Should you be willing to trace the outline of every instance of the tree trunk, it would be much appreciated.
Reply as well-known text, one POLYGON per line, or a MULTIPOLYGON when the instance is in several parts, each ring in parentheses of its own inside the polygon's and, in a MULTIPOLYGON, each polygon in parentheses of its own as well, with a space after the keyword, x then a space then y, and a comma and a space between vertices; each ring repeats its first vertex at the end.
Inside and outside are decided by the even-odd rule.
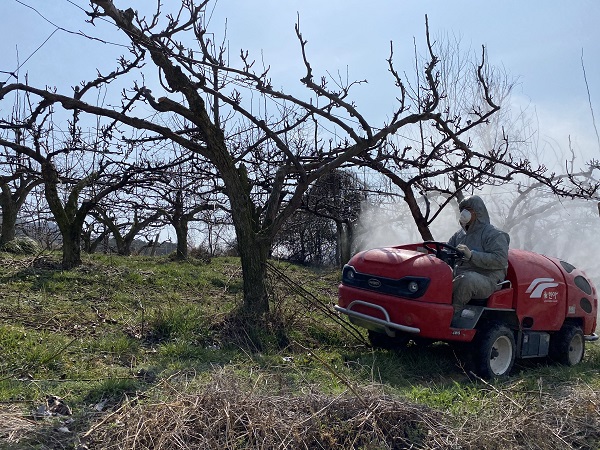
POLYGON ((132 249, 131 249, 134 239, 133 237, 125 237, 123 240, 121 248, 118 249, 118 254, 122 256, 131 256, 132 252, 132 249))
POLYGON ((179 260, 183 260, 187 259, 188 255, 188 246, 187 242, 188 236, 188 221, 181 219, 178 221, 173 223, 175 230, 177 239, 176 258, 179 260))
POLYGON ((2 223, 0 239, 0 246, 4 245, 14 239, 16 234, 16 228, 17 212, 14 206, 10 200, 6 201, 3 196, 1 208, 2 210, 2 223))
POLYGON ((54 166, 51 162, 47 161, 42 166, 42 174, 44 181, 46 199, 61 233, 63 244, 63 251, 62 264, 63 268, 68 270, 77 266, 81 265, 81 236, 83 229, 83 219, 76 217, 76 212, 72 211, 73 207, 65 208, 62 204, 58 192, 57 186, 59 182, 58 174, 54 166))
POLYGON ((231 216, 236 232, 237 244, 241 262, 243 279, 244 301, 241 313, 250 321, 254 321, 269 312, 269 306, 266 283, 266 265, 273 238, 276 231, 269 227, 261 227, 260 213, 255 206, 250 195, 251 187, 246 170, 243 164, 236 168, 232 159, 223 145, 222 158, 218 167, 226 187, 226 193, 231 205, 231 216))
POLYGON ((86 251, 91 254, 95 253, 100 243, 105 242, 110 231, 106 230, 102 232, 100 236, 93 240, 89 239, 89 242, 84 245, 85 248, 86 246, 86 251))
POLYGON ((338 239, 338 248, 339 258, 338 262, 342 268, 349 260, 352 256, 353 227, 352 222, 346 222, 340 221, 336 222, 338 239))
POLYGON ((0 201, 0 206, 2 213, 2 224, 0 238, 0 245, 3 245, 15 239, 16 235, 16 224, 19 211, 31 190, 41 182, 40 180, 34 180, 23 178, 20 186, 16 187, 16 191, 13 193, 8 183, 3 182, 1 186, 0 201))
POLYGON ((156 250, 158 247, 160 233, 157 233, 154 240, 151 245, 151 249, 150 256, 155 256, 156 250))
POLYGON ((404 199, 408 206, 414 221, 421 236, 424 241, 433 240, 433 236, 425 218, 422 213, 414 196, 412 189, 408 185, 407 188, 403 188, 404 195, 405 195, 404 199))
POLYGON ((121 245, 117 245, 117 254, 121 256, 130 256, 131 254, 131 242, 126 242, 124 239, 121 243, 121 245))
POLYGON ((271 246, 270 242, 255 235, 240 239, 238 233, 238 245, 242 268, 243 276, 244 301, 243 312, 248 316, 255 318, 269 312, 269 305, 267 292, 266 279, 267 262, 269 251, 271 246))
POLYGON ((172 220, 172 224, 175 229, 177 240, 176 258, 179 260, 185 260, 188 256, 187 242, 188 234, 188 220, 184 211, 184 194, 182 190, 177 190, 173 206, 174 210, 172 220))
POLYGON ((121 256, 129 256, 132 254, 131 247, 133 243, 134 237, 132 236, 123 236, 119 234, 117 229, 117 232, 112 232, 117 248, 117 254, 121 256))
POLYGON ((81 255, 81 227, 71 225, 68 228, 67 232, 62 232, 63 245, 62 268, 69 270, 82 264, 81 255))

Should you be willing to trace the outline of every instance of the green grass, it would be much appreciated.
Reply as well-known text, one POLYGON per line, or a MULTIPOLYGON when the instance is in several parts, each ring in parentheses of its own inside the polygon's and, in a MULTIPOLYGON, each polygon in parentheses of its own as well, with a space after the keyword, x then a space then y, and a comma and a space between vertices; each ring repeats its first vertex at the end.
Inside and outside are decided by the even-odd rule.
POLYGON ((0 403, 23 402, 23 411, 30 411, 48 395, 62 396, 79 418, 89 414, 90 406, 102 401, 117 405, 127 397, 169 398, 170 389, 194 391, 217 370, 228 370, 253 389, 293 395, 312 390, 334 395, 350 392, 360 396, 364 389, 373 390, 435 409, 459 419, 467 415, 477 415, 503 391, 526 403, 532 394, 560 392, 566 386, 582 386, 600 391, 600 351, 597 344, 588 345, 585 362, 573 368, 550 365, 543 361, 520 362, 509 379, 490 384, 467 377, 449 345, 412 346, 401 352, 374 350, 346 333, 332 315, 315 306, 315 302, 328 307, 337 300, 338 270, 313 270, 286 264, 275 264, 295 285, 274 276, 270 278, 273 299, 271 316, 263 328, 248 331, 228 320, 231 313, 242 301, 241 270, 237 258, 213 258, 209 264, 196 261, 174 262, 167 258, 123 257, 100 255, 87 256, 82 266, 70 271, 57 269, 58 255, 45 256, 44 265, 30 257, 0 253, 0 403))

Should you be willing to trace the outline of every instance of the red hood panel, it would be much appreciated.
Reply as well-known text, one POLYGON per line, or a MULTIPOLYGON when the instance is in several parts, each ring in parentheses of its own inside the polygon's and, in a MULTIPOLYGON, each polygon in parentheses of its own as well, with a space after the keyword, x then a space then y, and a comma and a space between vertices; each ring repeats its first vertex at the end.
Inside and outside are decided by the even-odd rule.
POLYGON ((411 250, 389 247, 387 248, 379 248, 363 251, 354 256, 349 263, 358 272, 366 274, 372 274, 383 277, 397 279, 406 276, 427 276, 439 271, 440 267, 449 267, 434 256, 411 250))
POLYGON ((368 250, 356 254, 348 263, 358 273, 397 280, 407 277, 420 277, 429 279, 429 286, 425 294, 417 299, 419 302, 450 303, 452 292, 452 270, 446 263, 432 255, 410 249, 394 247, 387 247, 368 250))

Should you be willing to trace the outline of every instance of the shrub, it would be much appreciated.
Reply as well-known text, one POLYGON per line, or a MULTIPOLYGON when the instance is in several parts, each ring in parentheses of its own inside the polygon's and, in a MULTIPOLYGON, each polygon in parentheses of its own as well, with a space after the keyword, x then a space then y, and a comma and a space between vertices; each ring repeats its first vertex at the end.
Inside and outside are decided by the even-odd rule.
POLYGON ((30 255, 40 253, 42 249, 40 244, 36 241, 28 237, 18 237, 4 244, 0 249, 2 251, 11 253, 15 254, 30 255))

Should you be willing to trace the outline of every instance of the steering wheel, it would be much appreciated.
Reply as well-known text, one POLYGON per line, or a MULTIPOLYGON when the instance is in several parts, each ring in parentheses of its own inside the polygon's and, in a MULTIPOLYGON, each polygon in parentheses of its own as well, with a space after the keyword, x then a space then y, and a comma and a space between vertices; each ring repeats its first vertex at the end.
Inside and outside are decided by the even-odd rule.
POLYGON ((459 249, 444 242, 436 241, 424 241, 423 246, 426 250, 453 267, 459 259, 463 258, 463 252, 459 250, 459 249))

